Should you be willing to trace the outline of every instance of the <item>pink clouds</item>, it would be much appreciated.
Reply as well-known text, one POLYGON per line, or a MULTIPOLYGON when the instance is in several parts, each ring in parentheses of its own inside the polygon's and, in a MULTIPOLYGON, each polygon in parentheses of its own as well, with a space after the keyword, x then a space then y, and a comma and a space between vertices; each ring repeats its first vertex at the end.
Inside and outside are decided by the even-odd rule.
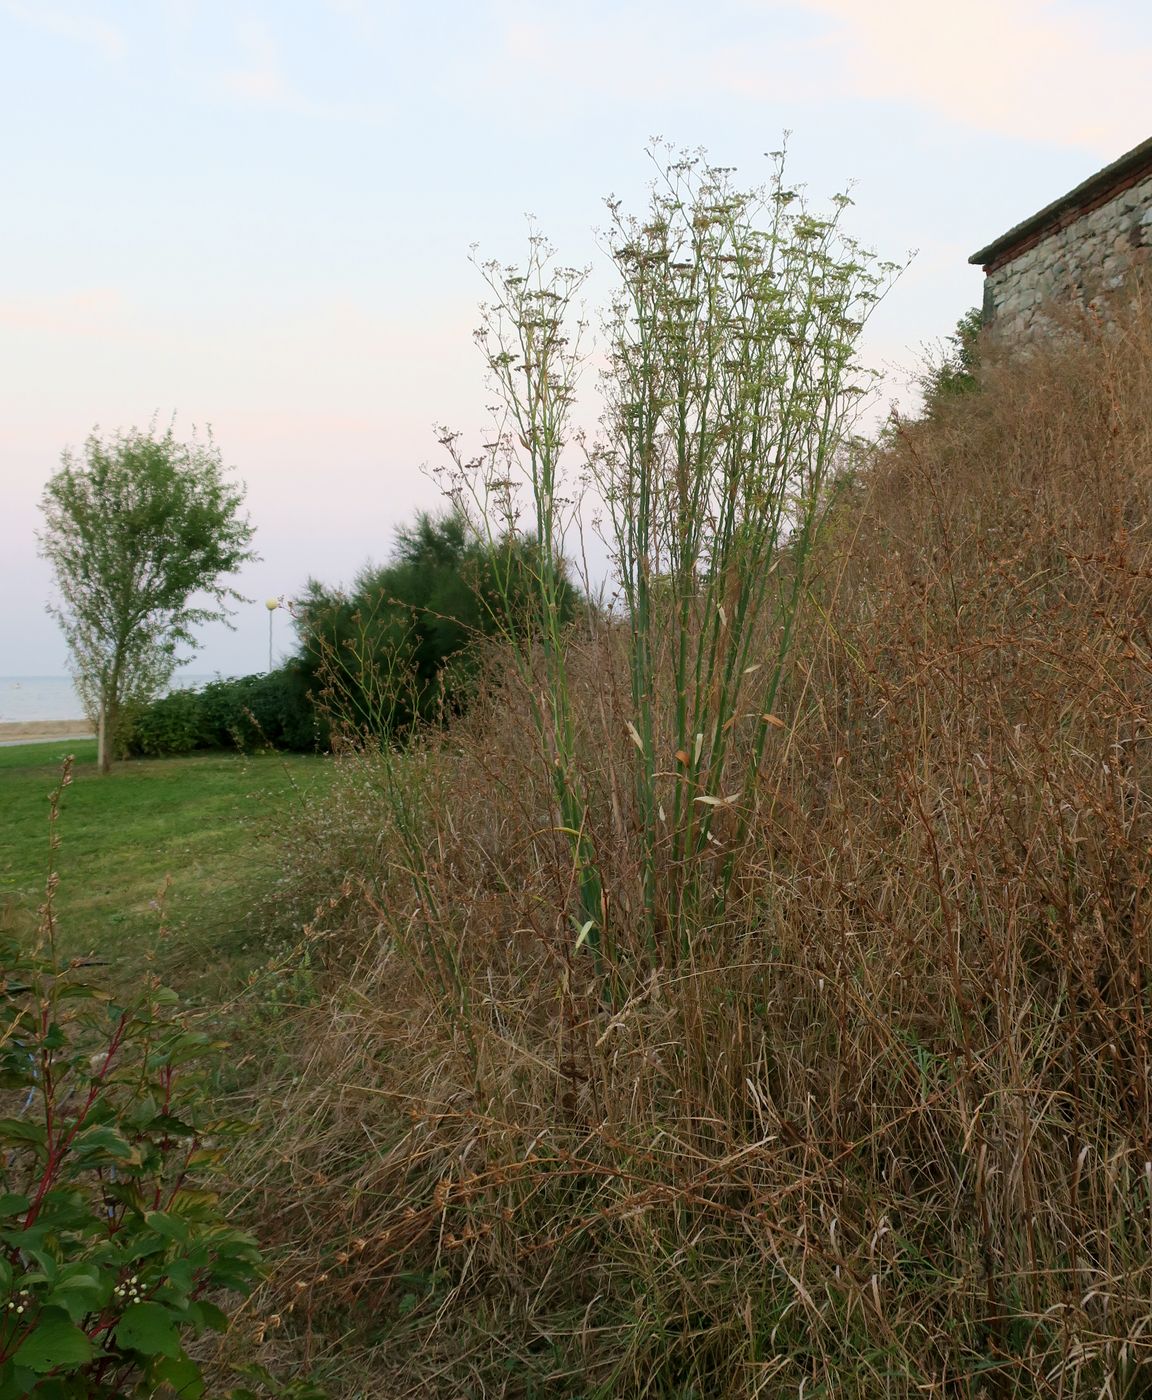
POLYGON ((52 334, 83 337, 106 336, 121 328, 126 304, 121 293, 113 288, 93 288, 70 294, 35 297, 11 297, 0 300, 0 327, 15 332, 48 332, 52 334))
POLYGON ((1148 136, 1148 75, 1152 70, 1152 49, 1132 43, 1130 36, 1102 24, 1087 4, 1076 14, 1047 0, 968 0, 961 5, 905 0, 801 0, 805 9, 827 15, 839 23, 831 38, 839 62, 854 95, 867 99, 910 101, 959 123, 1014 137, 1089 148, 1113 156, 1148 136))
POLYGON ((844 98, 907 104, 975 130, 1060 146, 1081 146, 1108 158, 1147 137, 1150 112, 1147 75, 1152 71, 1152 46, 1106 23, 1088 2, 1060 6, 1052 0, 966 0, 962 5, 936 0, 734 0, 728 12, 739 16, 740 41, 731 40, 721 14, 686 45, 680 25, 654 26, 649 6, 633 2, 586 16, 577 24, 544 8, 504 0, 502 28, 505 63, 559 83, 589 87, 614 96, 661 97, 684 91, 817 105, 844 98))

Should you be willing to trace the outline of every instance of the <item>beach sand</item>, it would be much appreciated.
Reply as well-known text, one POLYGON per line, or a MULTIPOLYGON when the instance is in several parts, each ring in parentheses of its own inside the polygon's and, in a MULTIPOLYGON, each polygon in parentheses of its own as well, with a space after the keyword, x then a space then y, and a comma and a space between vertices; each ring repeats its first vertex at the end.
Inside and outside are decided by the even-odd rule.
POLYGON ((94 738, 94 730, 85 718, 71 720, 23 721, 0 723, 0 744, 26 742, 40 740, 94 738))

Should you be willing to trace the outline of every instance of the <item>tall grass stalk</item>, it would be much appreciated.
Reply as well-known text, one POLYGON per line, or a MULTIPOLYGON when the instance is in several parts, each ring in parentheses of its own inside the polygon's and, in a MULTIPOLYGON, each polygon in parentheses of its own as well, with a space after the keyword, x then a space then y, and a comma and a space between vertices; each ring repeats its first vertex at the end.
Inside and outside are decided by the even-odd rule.
POLYGON ((571 418, 581 361, 580 333, 583 328, 573 311, 587 274, 578 269, 556 266, 551 245, 533 233, 523 268, 488 261, 481 269, 490 292, 476 337, 499 395, 494 435, 480 456, 465 462, 457 447, 457 435, 444 431, 441 438, 454 466, 449 494, 474 522, 494 555, 505 558, 508 568, 496 572, 505 636, 530 696, 533 721, 551 772, 557 810, 556 828, 569 842, 577 901, 577 939, 588 942, 599 962, 604 920, 602 884, 597 857, 588 830, 588 807, 577 773, 576 737, 564 643, 561 597, 565 582, 564 536, 575 504, 561 459, 573 429, 571 418), (515 616, 516 543, 521 526, 521 492, 527 486, 537 611, 528 628, 515 616), (543 687, 539 683, 533 653, 538 646, 543 666, 543 687))

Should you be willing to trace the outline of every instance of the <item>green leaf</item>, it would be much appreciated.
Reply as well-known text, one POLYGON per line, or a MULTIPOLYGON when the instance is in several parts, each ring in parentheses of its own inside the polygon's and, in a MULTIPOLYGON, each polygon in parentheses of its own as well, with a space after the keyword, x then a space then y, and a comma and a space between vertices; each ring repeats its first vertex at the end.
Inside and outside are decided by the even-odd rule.
POLYGON ((147 1211, 145 1215, 145 1222, 149 1228, 159 1234, 179 1243, 183 1243, 187 1241, 189 1234, 188 1226, 184 1220, 166 1213, 158 1211, 147 1211))
POLYGON ((187 1167, 191 1169, 215 1166, 221 1162, 227 1153, 221 1148, 199 1148, 190 1153, 187 1159, 187 1167))
POLYGON ((128 1142, 121 1133, 111 1126, 101 1125, 85 1129, 77 1135, 73 1142, 73 1150, 78 1158, 87 1166, 95 1165, 105 1160, 121 1164, 138 1165, 142 1159, 139 1148, 128 1142))
POLYGON ((76 1230, 91 1233, 93 1227, 99 1227, 93 1216, 90 1201, 85 1199, 84 1194, 70 1185, 49 1191, 42 1199, 38 1220, 49 1224, 49 1233, 56 1235, 62 1230, 76 1230))
POLYGON ((175 1258, 165 1265, 167 1276, 165 1288, 171 1291, 171 1297, 178 1297, 183 1304, 196 1286, 196 1272, 189 1260, 185 1258, 175 1258))
POLYGON ((148 1057, 148 1068, 158 1069, 187 1063, 202 1058, 209 1052, 224 1049, 227 1043, 221 1041, 211 1041, 208 1036, 195 1032, 185 1032, 175 1036, 148 1057))
POLYGON ((36 1235, 35 1241, 30 1240, 24 1248, 24 1253, 39 1265, 40 1273, 30 1272, 25 1275, 27 1283, 44 1281, 50 1284, 55 1283, 59 1270, 57 1260, 49 1250, 42 1247, 44 1222, 23 1234, 30 1237, 36 1235))
POLYGON ((136 1212, 143 1214, 150 1208, 151 1199, 135 1181, 112 1183, 106 1189, 108 1195, 114 1199, 122 1202, 136 1212))
POLYGON ((85 1333, 64 1315, 47 1309, 37 1317, 35 1329, 16 1351, 13 1358, 17 1364, 31 1371, 41 1374, 62 1368, 81 1365, 90 1359, 94 1352, 93 1344, 85 1333))
POLYGON ((153 1365, 151 1379, 164 1383, 183 1400, 198 1400, 205 1393, 205 1383, 199 1365, 185 1356, 166 1358, 153 1365))
POLYGON ((146 1356, 162 1355, 177 1359, 181 1353, 180 1337, 167 1309, 156 1303, 145 1302, 133 1304, 126 1309, 115 1333, 116 1340, 119 1346, 146 1356))
POLYGON ((71 999, 101 999, 106 1001, 109 997, 109 993, 93 984, 84 982, 68 983, 57 982, 55 989, 55 994, 58 1000, 71 999))
POLYGON ((217 1214, 219 1207, 219 1198, 216 1193, 192 1188, 182 1188, 174 1191, 168 1203, 168 1213, 192 1221, 212 1221, 217 1214))
MULTIPOLYGON (((75 1381, 83 1382, 83 1373, 78 1373, 70 1380, 65 1376, 49 1376, 41 1378, 37 1383, 34 1378, 28 1382, 31 1388, 29 1394, 37 1400, 75 1400, 75 1381)), ((24 1373, 31 1377, 33 1373, 24 1373)))
POLYGON ((29 1198, 23 1195, 12 1193, 0 1194, 0 1218, 6 1218, 25 1213, 30 1207, 29 1198))
POLYGON ((35 1374, 28 1370, 16 1367, 11 1360, 0 1365, 0 1400, 25 1400, 32 1392, 35 1385, 35 1374))
POLYGON ((64 1309, 73 1322, 79 1323, 88 1312, 99 1311, 111 1289, 93 1273, 76 1271, 58 1279, 48 1296, 47 1301, 64 1309))
POLYGON ((193 1126, 171 1115, 158 1115, 146 1125, 149 1132, 154 1133, 162 1132, 169 1136, 181 1136, 188 1137, 196 1135, 197 1129, 193 1126))
POLYGON ((208 1126, 208 1130, 216 1137, 227 1136, 243 1136, 256 1131, 258 1126, 255 1121, 241 1118, 225 1118, 213 1120, 208 1126))
POLYGON ((170 1242, 161 1236, 152 1232, 144 1232, 132 1237, 129 1247, 132 1260, 138 1262, 166 1253, 170 1246, 170 1242))
POLYGON ((91 1128, 104 1123, 115 1122, 118 1116, 115 1105, 106 1097, 100 1097, 89 1108, 82 1122, 78 1125, 78 1130, 91 1128))
POLYGON ((218 1306, 203 1300, 190 1305, 189 1312, 198 1325, 221 1333, 226 1331, 228 1327, 228 1317, 218 1306))
POLYGON ((46 1138, 44 1125, 29 1120, 16 1118, 0 1118, 0 1141, 32 1143, 38 1145, 44 1145, 46 1138))
POLYGON ((134 1129, 142 1129, 159 1113, 159 1106, 154 1096, 147 1094, 129 1106, 121 1116, 121 1122, 134 1129))

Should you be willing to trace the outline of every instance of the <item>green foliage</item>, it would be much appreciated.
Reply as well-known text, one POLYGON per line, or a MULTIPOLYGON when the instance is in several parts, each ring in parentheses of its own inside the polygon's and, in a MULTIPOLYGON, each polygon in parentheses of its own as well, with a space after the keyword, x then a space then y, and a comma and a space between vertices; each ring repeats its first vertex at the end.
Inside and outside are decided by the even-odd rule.
MULTIPOLYGON (((62 961, 57 953, 56 874, 50 869, 37 949, 31 953, 9 938, 0 941, 0 1342, 0 1400, 29 1396, 66 1400, 175 1392, 189 1397, 207 1394, 202 1366, 188 1355, 189 1341, 229 1325, 221 1302, 250 1292, 262 1274, 256 1240, 230 1224, 212 1183, 231 1140, 247 1130, 246 1122, 224 1118, 213 1106, 208 1060, 221 1046, 187 1027, 176 994, 151 978, 132 999, 115 997, 94 977, 85 961, 62 961)), ((303 1381, 282 1389, 258 1368, 249 1368, 265 1394, 315 1398, 320 1392, 303 1381)), ((53 854, 62 792, 71 782, 71 760, 50 800, 53 854)), ((230 1392, 236 1400, 254 1393, 243 1388, 230 1392)))
MULTIPOLYGON (((133 1002, 116 1003, 79 963, 59 963, 55 954, 54 883, 51 875, 42 931, 46 952, 28 954, 10 940, 0 944, 0 1088, 8 1114, 0 1119, 0 1396, 119 1396, 130 1384, 149 1388, 176 1380, 202 1394, 199 1368, 187 1357, 185 1342, 206 1330, 223 1330, 228 1319, 208 1295, 250 1291, 260 1273, 255 1240, 228 1225, 210 1181, 226 1143, 239 1128, 212 1115, 203 1060, 212 1046, 205 1036, 188 1031, 176 1009, 176 994, 152 984, 133 1002)), ((60 788, 53 797, 52 820, 56 818, 60 788)))
POLYGON ((197 692, 201 710, 202 746, 216 748, 238 746, 246 750, 269 748, 306 752, 315 750, 323 735, 301 677, 289 666, 269 673, 212 682, 197 692))
POLYGON ((140 710, 134 718, 126 746, 129 753, 147 757, 177 755, 199 750, 241 749, 248 752, 270 749, 310 752, 326 741, 326 730, 307 695, 307 677, 292 665, 271 673, 214 681, 196 690, 175 691, 140 710))
MULTIPOLYGON (((411 526, 399 529, 390 563, 363 569, 348 592, 328 589, 314 580, 294 608, 300 643, 297 654, 275 672, 213 682, 196 691, 175 691, 136 712, 126 746, 130 753, 150 757, 181 754, 203 749, 283 749, 304 752, 328 745, 332 718, 359 730, 386 736, 461 711, 475 677, 476 642, 488 637, 531 634, 538 552, 532 542, 514 534, 490 543, 471 534, 464 515, 454 512, 438 517, 422 512, 411 526)), ((556 569, 555 624, 565 626, 575 617, 580 595, 560 568, 556 569)))
POLYGON ((953 333, 946 338, 950 348, 944 351, 938 362, 928 365, 919 380, 924 399, 924 415, 930 418, 945 401, 973 391, 977 386, 977 372, 980 361, 980 338, 983 325, 981 308, 972 308, 960 318, 953 333))
POLYGON ((232 1129, 208 1115, 204 1083, 193 1067, 209 1045, 169 1014, 173 996, 156 986, 134 1006, 114 1006, 79 970, 24 956, 11 944, 0 948, 6 987, 0 1075, 16 1109, 0 1121, 4 1192, 0 1204, 0 1395, 117 1395, 128 1382, 199 1378, 199 1369, 186 1356, 185 1341, 208 1329, 223 1330, 227 1319, 207 1294, 250 1290, 258 1276, 259 1255, 254 1240, 227 1225, 216 1194, 203 1184, 232 1129))
MULTIPOLYGON (((535 545, 512 531, 491 542, 474 536, 463 513, 454 512, 437 517, 422 512, 412 526, 398 530, 393 556, 387 566, 363 570, 348 593, 327 590, 314 581, 296 611, 302 647, 286 672, 342 720, 376 733, 389 733, 460 710, 475 676, 475 643, 486 637, 530 634, 539 556, 535 545)), ((555 569, 556 612, 560 626, 574 618, 580 595, 559 567, 555 569)))
POLYGON ((220 581, 256 556, 248 547, 255 530, 240 513, 244 491, 226 481, 220 454, 211 441, 179 444, 170 429, 160 437, 152 426, 146 433, 136 429, 102 440, 93 432, 80 460, 66 450, 61 470, 48 481, 41 504, 46 524, 39 536, 41 551, 54 568, 61 601, 48 608, 59 620, 70 647, 72 669, 91 718, 104 714, 108 743, 101 767, 122 746, 129 711, 152 698, 172 676, 180 645, 195 650, 194 626, 227 618, 227 602, 240 596, 220 581), (207 595, 207 605, 192 606, 193 595, 207 595))
POLYGON ((134 716, 126 747, 129 754, 152 757, 183 754, 205 746, 202 741, 201 702, 197 693, 186 690, 178 690, 151 703, 134 716))

